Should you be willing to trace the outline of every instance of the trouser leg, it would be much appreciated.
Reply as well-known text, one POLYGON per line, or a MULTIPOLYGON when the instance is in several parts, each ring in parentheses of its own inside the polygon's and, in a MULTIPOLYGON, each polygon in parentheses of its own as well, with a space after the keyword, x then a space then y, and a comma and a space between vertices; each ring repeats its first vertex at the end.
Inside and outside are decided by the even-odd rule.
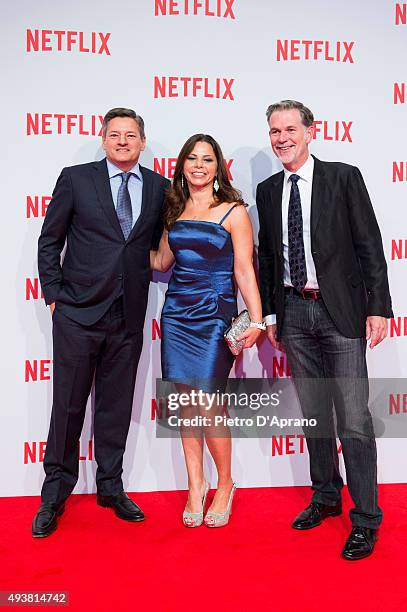
POLYGON ((109 329, 106 338, 106 342, 98 358, 95 379, 95 404, 94 425, 95 457, 97 464, 96 482, 98 493, 105 495, 115 495, 123 491, 122 474, 123 458, 131 417, 134 389, 137 369, 142 347, 142 332, 130 334, 125 325, 122 309, 118 308, 110 313, 109 329))
POLYGON ((54 312, 53 319, 53 401, 50 425, 44 461, 45 478, 41 495, 44 502, 62 503, 72 491, 78 479, 79 459, 79 442, 84 420, 87 401, 91 389, 99 346, 102 339, 101 335, 92 331, 65 317, 57 308, 54 312))
POLYGON ((378 528, 382 519, 382 511, 378 506, 377 483, 377 454, 372 419, 368 406, 369 392, 366 358, 366 338, 347 338, 340 334, 334 325, 322 301, 319 305, 320 311, 320 341, 326 374, 331 386, 337 418, 338 435, 341 441, 349 491, 355 505, 350 512, 350 517, 354 525, 372 528, 378 528))
POLYGON ((323 356, 315 328, 315 320, 313 308, 314 302, 303 301, 300 297, 288 295, 285 302, 285 314, 281 337, 293 375, 293 379, 297 392, 304 417, 308 419, 316 419, 318 426, 310 431, 304 430, 306 437, 310 463, 310 473, 313 492, 313 500, 328 505, 336 505, 340 499, 340 492, 343 486, 343 481, 339 471, 339 464, 334 426, 332 397, 330 393, 329 386, 325 384, 325 374, 323 356))

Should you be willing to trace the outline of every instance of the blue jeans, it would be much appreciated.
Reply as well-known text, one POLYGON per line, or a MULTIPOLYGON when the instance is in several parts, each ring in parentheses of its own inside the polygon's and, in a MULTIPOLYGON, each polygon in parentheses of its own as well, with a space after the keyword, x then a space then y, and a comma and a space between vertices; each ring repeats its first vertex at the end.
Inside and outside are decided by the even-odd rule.
POLYGON ((341 441, 349 491, 355 506, 349 513, 353 525, 377 529, 382 521, 382 511, 377 505, 377 453, 372 421, 368 406, 369 392, 367 374, 365 338, 346 338, 337 330, 322 300, 304 300, 299 295, 287 294, 285 298, 285 311, 281 334, 281 340, 285 348, 304 417, 316 419, 318 423, 317 432, 305 431, 310 459, 310 471, 314 501, 333 506, 340 501, 343 482, 339 470, 333 407, 335 411, 338 436, 341 441))

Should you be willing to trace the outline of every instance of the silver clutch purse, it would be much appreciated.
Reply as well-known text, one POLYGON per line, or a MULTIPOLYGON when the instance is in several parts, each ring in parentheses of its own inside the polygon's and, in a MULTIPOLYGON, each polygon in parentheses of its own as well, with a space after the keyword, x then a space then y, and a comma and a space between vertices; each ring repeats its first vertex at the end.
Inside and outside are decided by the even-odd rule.
POLYGON ((238 341, 237 338, 249 328, 250 324, 250 318, 248 310, 243 310, 236 318, 232 319, 231 326, 225 331, 224 336, 225 340, 229 347, 229 348, 234 355, 238 355, 242 351, 246 341, 242 340, 238 341))

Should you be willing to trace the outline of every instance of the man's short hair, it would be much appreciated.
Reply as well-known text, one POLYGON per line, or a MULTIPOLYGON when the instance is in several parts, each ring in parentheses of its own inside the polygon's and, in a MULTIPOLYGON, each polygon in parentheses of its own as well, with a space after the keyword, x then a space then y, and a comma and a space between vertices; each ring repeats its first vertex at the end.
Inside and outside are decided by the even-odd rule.
POLYGON ((299 101, 293 100, 282 100, 282 101, 272 104, 268 107, 266 113, 268 123, 273 112, 279 111, 290 110, 295 109, 299 111, 301 116, 301 120, 304 126, 308 128, 312 126, 314 122, 314 117, 312 111, 299 101))
POLYGON ((112 109, 108 111, 104 117, 102 125, 102 133, 104 137, 106 134, 107 128, 109 121, 117 117, 127 117, 131 118, 135 120, 139 128, 140 136, 144 141, 145 135, 144 122, 141 116, 137 114, 134 110, 126 108, 118 107, 112 109))

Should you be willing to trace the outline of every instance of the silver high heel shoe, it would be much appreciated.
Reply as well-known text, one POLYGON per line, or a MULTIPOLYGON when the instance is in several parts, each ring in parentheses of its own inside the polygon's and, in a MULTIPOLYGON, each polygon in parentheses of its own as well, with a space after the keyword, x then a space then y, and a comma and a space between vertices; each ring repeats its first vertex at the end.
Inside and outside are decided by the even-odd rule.
POLYGON ((193 513, 188 511, 184 510, 183 515, 183 522, 186 527, 192 527, 190 528, 199 527, 203 522, 203 516, 206 500, 210 487, 210 483, 206 481, 205 482, 204 494, 202 500, 202 509, 198 512, 193 513))
POLYGON ((209 510, 205 517, 204 521, 206 526, 212 528, 225 526, 228 524, 230 517, 232 513, 232 504, 234 495, 237 487, 236 483, 233 484, 229 497, 226 511, 223 513, 217 513, 209 510))

